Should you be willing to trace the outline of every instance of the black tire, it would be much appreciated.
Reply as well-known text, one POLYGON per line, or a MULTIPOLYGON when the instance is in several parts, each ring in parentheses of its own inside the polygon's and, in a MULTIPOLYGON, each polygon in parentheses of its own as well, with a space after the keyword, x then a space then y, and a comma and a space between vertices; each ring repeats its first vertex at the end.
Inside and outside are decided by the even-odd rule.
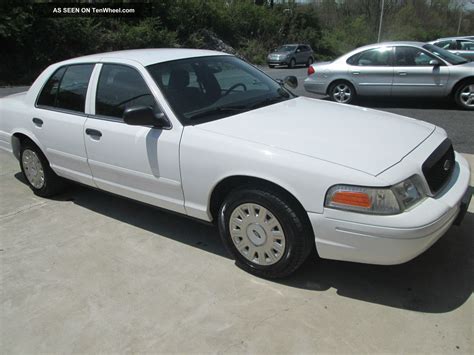
POLYGON ((57 175, 51 168, 49 163, 47 159, 39 148, 32 141, 28 140, 24 140, 21 144, 20 153, 20 167, 24 177, 32 191, 37 195, 43 197, 49 197, 57 194, 63 191, 66 185, 65 181, 57 175), (26 171, 23 161, 24 154, 28 151, 34 152, 37 156, 43 170, 44 176, 44 183, 40 188, 33 186, 27 176, 26 171))
POLYGON ((332 83, 329 88, 328 90, 328 94, 331 100, 336 102, 348 104, 354 103, 357 95, 354 87, 350 82, 346 81, 335 81, 337 82, 332 83), (350 91, 350 98, 346 101, 342 101, 338 100, 338 97, 335 91, 338 86, 346 86, 350 91))
POLYGON ((306 63, 306 67, 309 67, 314 61, 312 57, 309 57, 306 63))
POLYGON ((295 67, 296 63, 295 59, 293 58, 292 58, 289 63, 288 65, 288 69, 289 68, 293 69, 295 67))
POLYGON ((269 68, 274 68, 276 66, 274 65, 268 65, 269 68))
MULTIPOLYGON (((474 104, 472 104, 469 107, 467 103, 463 101, 463 99, 461 95, 467 90, 469 90, 469 86, 470 86, 474 85, 474 80, 466 80, 466 81, 460 84, 455 91, 454 95, 454 99, 457 105, 461 108, 465 110, 474 110, 474 104)), ((474 92, 471 91, 471 94, 474 94, 474 92)))
POLYGON ((218 224, 220 235, 226 248, 234 258, 237 266, 246 271, 259 277, 270 279, 281 278, 289 275, 298 269, 303 263, 314 248, 314 236, 311 228, 303 217, 303 211, 290 201, 288 201, 277 191, 272 191, 271 189, 245 187, 231 191, 219 209, 218 220, 218 224), (283 230, 285 242, 285 246, 279 260, 275 263, 271 265, 260 265, 249 260, 241 254, 235 245, 230 234, 230 218, 235 209, 245 203, 251 203, 260 205, 269 211, 277 220, 280 224, 283 230))

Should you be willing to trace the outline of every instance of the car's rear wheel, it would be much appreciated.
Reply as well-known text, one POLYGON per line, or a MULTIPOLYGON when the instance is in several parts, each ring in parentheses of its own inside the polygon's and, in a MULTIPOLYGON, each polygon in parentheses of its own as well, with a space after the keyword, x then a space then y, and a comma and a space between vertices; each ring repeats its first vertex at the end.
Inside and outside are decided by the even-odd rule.
POLYGON ((296 64, 296 62, 294 58, 292 58, 289 63, 288 66, 290 68, 294 68, 296 64))
POLYGON ((57 176, 51 168, 47 159, 39 148, 32 142, 27 140, 26 140, 21 144, 20 157, 20 164, 21 170, 29 186, 36 195, 43 197, 47 197, 52 196, 62 191, 65 186, 64 180, 57 176))
POLYGON ((268 67, 270 68, 274 68, 276 66, 274 65, 270 65, 269 63, 268 67))
POLYGON ((474 110, 474 81, 467 81, 463 83, 462 83, 457 89, 454 97, 457 104, 459 106, 464 109, 469 110, 474 110))
POLYGON ((348 82, 344 81, 339 81, 332 84, 331 85, 328 91, 331 99, 336 102, 348 104, 352 103, 355 99, 356 95, 355 89, 354 89, 353 85, 348 82))
POLYGON ((306 67, 309 67, 314 61, 312 57, 309 57, 306 64, 306 67))
POLYGON ((235 259, 238 266, 248 272, 263 278, 281 278, 293 273, 305 260, 314 247, 314 243, 312 234, 300 212, 293 204, 275 191, 261 189, 243 188, 232 191, 227 197, 219 210, 218 223, 221 237, 227 249, 235 259))

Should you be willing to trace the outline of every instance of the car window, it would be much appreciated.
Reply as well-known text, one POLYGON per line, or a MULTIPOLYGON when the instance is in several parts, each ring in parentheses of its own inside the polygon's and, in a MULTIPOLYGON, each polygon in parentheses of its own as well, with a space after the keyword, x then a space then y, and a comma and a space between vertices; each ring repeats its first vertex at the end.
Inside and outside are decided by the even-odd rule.
POLYGON ((348 64, 359 66, 391 66, 392 48, 390 47, 381 47, 379 48, 371 49, 355 55, 349 58, 347 61, 348 64))
POLYGON ((301 52, 302 52, 306 51, 306 47, 304 46, 298 46, 298 50, 301 52))
POLYGON ((154 64, 147 67, 151 75, 160 88, 172 108, 183 124, 198 124, 207 121, 221 118, 259 107, 271 104, 291 98, 290 94, 277 83, 254 67, 234 56, 221 56, 199 57, 154 64))
POLYGON ((136 106, 149 106, 156 110, 157 106, 156 102, 151 92, 143 79, 137 70, 127 66, 115 64, 103 64, 99 78, 96 96, 96 115, 102 115, 122 119, 125 109, 136 106))
POLYGON ((85 106, 86 95, 90 77, 95 64, 85 64, 83 65, 72 65, 67 68, 59 85, 59 87, 55 107, 73 111, 84 112, 85 106))
POLYGON ((447 50, 451 50, 456 49, 456 45, 455 41, 449 40, 443 40, 445 41, 440 41, 435 43, 435 45, 439 47, 447 50))
POLYGON ((451 64, 456 65, 467 63, 466 59, 460 56, 454 54, 448 51, 433 45, 429 44, 425 44, 422 48, 430 52, 448 62, 451 64))
POLYGON ((430 63, 431 60, 436 59, 435 57, 430 55, 424 51, 418 48, 414 47, 396 47, 395 60, 395 66, 431 66, 430 63))
POLYGON ((63 67, 59 69, 52 75, 43 88, 38 98, 37 105, 64 109, 74 111, 81 112, 85 112, 85 103, 88 85, 91 74, 95 64, 81 64, 79 65, 72 65, 67 67, 63 67))
POLYGON ((460 40, 462 41, 458 41, 458 50, 467 50, 471 51, 474 50, 474 42, 472 41, 464 41, 460 40))
POLYGON ((296 46, 292 45, 284 45, 280 47, 275 50, 277 52, 291 52, 295 50, 296 46))
POLYGON ((37 101, 37 105, 44 106, 49 106, 54 107, 55 105, 60 82, 66 70, 66 67, 62 67, 55 71, 44 86, 39 96, 37 101))

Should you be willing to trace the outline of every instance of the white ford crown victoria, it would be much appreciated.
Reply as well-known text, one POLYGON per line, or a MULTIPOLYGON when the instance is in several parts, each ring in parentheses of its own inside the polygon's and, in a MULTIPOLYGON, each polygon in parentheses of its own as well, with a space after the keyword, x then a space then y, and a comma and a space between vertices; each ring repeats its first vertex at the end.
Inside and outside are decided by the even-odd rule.
POLYGON ((82 57, 51 65, 38 78, 27 92, 0 99, 0 147, 14 154, 33 192, 45 197, 61 191, 68 179, 192 217, 217 224, 224 243, 240 267, 262 277, 282 277, 295 271, 315 247, 321 258, 380 264, 395 264, 407 261, 423 252, 464 216, 471 195, 468 191, 470 172, 467 161, 454 150, 443 129, 427 123, 383 112, 295 96, 284 85, 294 85, 294 77, 278 83, 237 57, 213 51, 178 49, 148 49, 106 53, 82 57))

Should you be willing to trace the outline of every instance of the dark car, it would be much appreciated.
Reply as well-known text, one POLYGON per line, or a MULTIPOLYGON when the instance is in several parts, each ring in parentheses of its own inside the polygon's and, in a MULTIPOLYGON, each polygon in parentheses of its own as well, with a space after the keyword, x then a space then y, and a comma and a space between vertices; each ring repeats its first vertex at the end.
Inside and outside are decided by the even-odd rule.
POLYGON ((314 60, 314 53, 312 49, 309 45, 303 44, 285 44, 276 49, 267 56, 267 64, 271 69, 277 65, 286 65, 291 68, 298 64, 304 64, 308 66, 312 64, 314 60))

